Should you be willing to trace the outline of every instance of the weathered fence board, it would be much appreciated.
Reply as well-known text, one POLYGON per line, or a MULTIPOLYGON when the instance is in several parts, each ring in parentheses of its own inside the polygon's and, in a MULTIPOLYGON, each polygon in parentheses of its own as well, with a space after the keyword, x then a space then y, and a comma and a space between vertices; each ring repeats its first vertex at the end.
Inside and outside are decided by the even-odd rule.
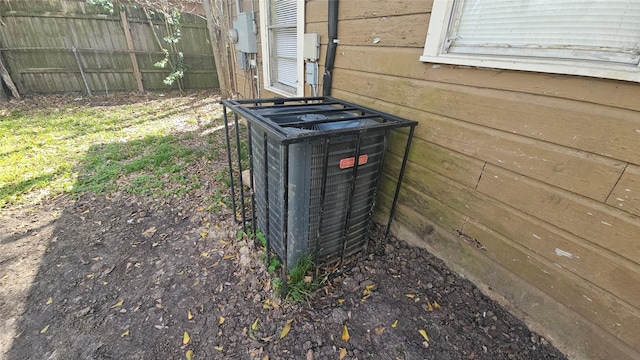
MULTIPOLYGON (((156 13, 149 20, 143 10, 134 8, 116 9, 113 15, 102 13, 99 8, 87 5, 84 0, 0 0, 0 12, 4 24, 0 28, 0 53, 20 93, 87 92, 81 72, 81 66, 89 88, 93 93, 140 90, 136 76, 138 70, 141 77, 142 87, 146 90, 170 88, 162 82, 170 72, 169 68, 160 69, 153 65, 165 58, 158 41, 167 47, 163 39, 167 34, 165 24, 156 13), (130 28, 130 43, 128 43, 124 26, 130 28), (120 11, 125 12, 127 24, 123 25, 120 11), (75 47, 78 58, 73 55, 75 47)), ((218 82, 205 20, 195 15, 182 14, 181 21, 182 38, 177 45, 177 50, 183 52, 185 69, 183 83, 185 89, 208 88, 218 88, 218 82)))

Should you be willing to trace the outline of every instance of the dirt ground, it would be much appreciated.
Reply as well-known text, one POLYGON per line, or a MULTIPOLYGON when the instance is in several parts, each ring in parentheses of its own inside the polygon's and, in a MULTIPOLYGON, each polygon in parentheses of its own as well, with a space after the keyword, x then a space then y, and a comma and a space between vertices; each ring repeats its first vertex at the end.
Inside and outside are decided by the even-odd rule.
MULTIPOLYGON (((66 195, 50 199, 33 206, 14 206, 0 210, 0 359, 184 359, 191 355, 193 359, 565 359, 540 335, 530 332, 525 325, 467 281, 453 274, 442 262, 424 250, 411 247, 393 238, 385 239, 376 228, 371 237, 370 253, 345 274, 329 281, 305 303, 285 302, 274 296, 271 278, 252 242, 237 239, 238 226, 233 222, 231 210, 208 211, 205 199, 215 188, 214 181, 181 197, 142 196, 120 192, 103 195, 84 194, 75 199, 66 195)), ((194 164, 194 171, 201 171, 203 164, 194 164)))
POLYGON ((343 347, 349 359, 549 359, 564 358, 541 337, 533 333, 501 307, 481 294, 471 283, 452 274, 440 261, 424 250, 409 247, 393 238, 385 243, 379 233, 374 234, 373 253, 344 276, 337 278, 318 291, 310 302, 301 304, 278 303, 267 286, 269 277, 252 246, 236 239, 236 227, 227 216, 212 217, 188 198, 172 202, 117 194, 111 197, 86 196, 75 201, 62 197, 37 208, 8 210, 2 214, 3 233, 0 237, 2 249, 0 273, 8 275, 0 289, 0 322, 3 326, 2 350, 6 359, 182 359, 188 350, 193 350, 195 359, 229 358, 264 359, 338 358, 343 347), (248 331, 256 318, 259 326, 251 338, 248 331), (290 332, 280 340, 282 330, 291 319, 290 332), (376 285, 363 302, 365 285, 376 285), (342 340, 343 325, 347 326, 350 337, 346 342, 342 340), (183 345, 184 331, 190 335, 190 343, 183 345), (421 328, 428 334, 429 342, 425 342, 420 333, 421 328), (441 306, 429 311, 427 301, 441 306))

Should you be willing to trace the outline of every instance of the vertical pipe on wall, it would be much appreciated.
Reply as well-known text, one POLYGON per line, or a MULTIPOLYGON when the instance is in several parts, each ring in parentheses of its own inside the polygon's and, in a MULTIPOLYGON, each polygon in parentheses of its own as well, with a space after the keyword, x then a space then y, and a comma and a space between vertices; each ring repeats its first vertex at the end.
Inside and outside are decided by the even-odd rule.
POLYGON ((338 20, 338 0, 328 0, 328 44, 325 62, 325 68, 323 78, 323 96, 331 96, 332 78, 332 72, 334 64, 338 42, 337 34, 338 20))

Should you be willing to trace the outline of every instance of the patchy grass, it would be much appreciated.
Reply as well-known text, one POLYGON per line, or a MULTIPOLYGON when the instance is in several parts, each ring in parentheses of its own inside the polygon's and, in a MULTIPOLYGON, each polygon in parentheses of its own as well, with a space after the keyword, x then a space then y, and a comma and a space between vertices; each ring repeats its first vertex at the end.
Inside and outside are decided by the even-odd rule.
POLYGON ((33 202, 45 197, 66 193, 100 192, 118 190, 141 194, 179 195, 202 185, 198 175, 186 172, 184 167, 198 159, 210 160, 219 158, 218 150, 210 144, 216 140, 212 134, 195 146, 199 131, 213 125, 221 111, 213 94, 199 93, 180 97, 152 95, 125 95, 106 97, 95 97, 78 102, 71 97, 45 97, 30 99, 0 110, 0 208, 10 204, 33 202))
POLYGON ((72 190, 74 192, 83 192, 90 191, 96 193, 101 193, 105 191, 122 190, 133 193, 146 195, 159 192, 165 195, 175 194, 180 195, 201 185, 199 181, 191 177, 182 170, 189 164, 198 158, 205 156, 203 150, 185 147, 180 144, 180 139, 172 135, 160 137, 150 136, 139 140, 135 140, 125 143, 114 143, 97 145, 90 148, 82 162, 81 174, 72 190), (129 178, 126 182, 117 182, 122 178, 129 178), (172 186, 174 183, 181 186, 172 186))

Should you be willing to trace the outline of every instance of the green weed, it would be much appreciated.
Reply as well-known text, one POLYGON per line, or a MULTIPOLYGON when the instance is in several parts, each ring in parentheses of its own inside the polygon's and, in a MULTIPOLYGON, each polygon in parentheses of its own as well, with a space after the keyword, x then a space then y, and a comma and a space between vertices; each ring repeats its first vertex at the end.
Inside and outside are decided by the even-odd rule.
POLYGON ((280 295, 282 294, 283 287, 283 283, 281 278, 277 277, 272 280, 272 287, 274 291, 275 294, 280 295))
MULTIPOLYGON (((313 281, 309 281, 310 277, 309 275, 314 267, 313 257, 309 254, 300 258, 294 267, 290 268, 287 278, 288 280, 285 287, 281 278, 277 277, 272 279, 272 284, 275 294, 283 297, 288 300, 299 302, 308 300, 321 283, 313 281)), ((264 250, 261 256, 269 273, 274 274, 282 265, 280 260, 276 255, 268 256, 266 247, 267 239, 264 233, 260 229, 256 230, 255 238, 264 250)), ((246 235, 252 240, 254 237, 250 231, 246 234, 241 228, 237 233, 238 240, 242 239, 246 235)), ((251 230, 251 224, 247 227, 251 230)))
POLYGON ((299 259, 295 266, 289 270, 289 280, 286 287, 286 293, 282 295, 287 299, 299 302, 309 299, 314 291, 320 285, 313 281, 307 281, 307 275, 313 268, 313 259, 310 255, 306 255, 299 259))
POLYGON ((280 267, 281 263, 279 259, 277 257, 273 256, 271 258, 270 256, 270 261, 268 265, 268 272, 273 273, 280 267))
POLYGON ((262 231, 258 230, 256 232, 256 237, 261 245, 264 247, 266 247, 267 243, 266 245, 267 240, 265 235, 262 231))

